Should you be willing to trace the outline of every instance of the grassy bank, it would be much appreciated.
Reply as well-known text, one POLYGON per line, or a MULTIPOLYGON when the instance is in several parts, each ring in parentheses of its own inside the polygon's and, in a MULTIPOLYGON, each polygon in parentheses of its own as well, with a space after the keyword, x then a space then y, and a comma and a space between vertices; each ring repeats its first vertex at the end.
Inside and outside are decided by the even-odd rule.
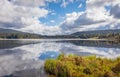
POLYGON ((62 54, 56 59, 50 59, 46 60, 45 65, 44 67, 49 77, 120 77, 120 58, 118 58, 114 60, 103 58, 98 58, 95 56, 88 56, 88 57, 74 56, 76 55, 72 56, 74 55, 65 56, 62 54))

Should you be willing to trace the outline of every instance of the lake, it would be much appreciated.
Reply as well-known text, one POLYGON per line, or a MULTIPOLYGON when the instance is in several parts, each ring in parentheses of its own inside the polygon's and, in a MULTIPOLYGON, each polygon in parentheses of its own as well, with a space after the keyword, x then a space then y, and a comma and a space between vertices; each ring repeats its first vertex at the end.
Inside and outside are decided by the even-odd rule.
POLYGON ((47 77, 45 72, 44 69, 44 61, 49 58, 56 58, 59 54, 64 53, 65 55, 74 54, 78 55, 83 56, 95 55, 99 57, 111 58, 114 59, 120 56, 120 43, 110 41, 100 40, 97 41, 93 40, 0 40, 0 77, 47 77))

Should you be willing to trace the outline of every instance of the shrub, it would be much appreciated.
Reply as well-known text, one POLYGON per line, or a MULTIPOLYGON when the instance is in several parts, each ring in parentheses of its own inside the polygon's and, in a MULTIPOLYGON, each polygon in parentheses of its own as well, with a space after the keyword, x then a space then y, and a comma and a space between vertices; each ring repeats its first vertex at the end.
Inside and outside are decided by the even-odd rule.
POLYGON ((92 74, 92 71, 88 68, 86 68, 82 71, 86 74, 92 74))
POLYGON ((58 71, 57 72, 56 65, 57 61, 56 60, 48 59, 47 61, 46 59, 45 66, 46 67, 44 67, 47 73, 48 72, 49 74, 56 75, 58 71))
POLYGON ((120 77, 120 58, 118 58, 114 60, 103 58, 97 58, 96 56, 92 56, 84 57, 74 55, 66 56, 63 54, 62 54, 56 59, 49 59, 45 61, 45 66, 44 66, 47 73, 47 74, 51 75, 49 77, 52 75, 56 77, 120 77))
POLYGON ((107 71, 104 75, 104 77, 117 77, 114 72, 110 71, 108 73, 107 71))
POLYGON ((113 72, 118 73, 120 73, 120 63, 116 64, 116 66, 112 68, 113 72))

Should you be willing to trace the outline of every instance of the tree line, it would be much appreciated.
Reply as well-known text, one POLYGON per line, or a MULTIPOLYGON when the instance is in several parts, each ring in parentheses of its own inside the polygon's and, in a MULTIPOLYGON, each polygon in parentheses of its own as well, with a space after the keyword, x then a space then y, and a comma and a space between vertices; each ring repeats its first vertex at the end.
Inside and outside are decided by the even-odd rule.
POLYGON ((26 33, 27 34, 21 33, 0 33, 0 38, 7 39, 18 39, 27 38, 25 39, 29 38, 27 39, 32 38, 40 38, 40 36, 39 35, 26 33))
POLYGON ((120 33, 115 33, 101 34, 87 34, 73 35, 61 35, 47 36, 44 35, 44 36, 36 34, 24 33, 0 33, 0 38, 7 39, 25 39, 23 38, 29 39, 33 39, 31 38, 38 39, 36 38, 49 39, 47 38, 52 39, 63 39, 61 38, 65 39, 66 37, 66 39, 75 38, 87 39, 90 38, 103 39, 108 39, 106 38, 111 39, 116 39, 120 40, 120 33))

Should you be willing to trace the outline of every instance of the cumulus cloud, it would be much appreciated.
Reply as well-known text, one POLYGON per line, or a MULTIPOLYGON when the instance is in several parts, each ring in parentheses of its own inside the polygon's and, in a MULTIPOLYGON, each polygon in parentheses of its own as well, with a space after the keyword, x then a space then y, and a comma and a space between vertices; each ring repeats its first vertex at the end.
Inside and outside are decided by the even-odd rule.
POLYGON ((111 0, 113 1, 109 0, 104 0, 106 1, 100 0, 87 0, 87 7, 88 5, 87 9, 88 8, 94 7, 92 8, 97 7, 102 7, 110 5, 114 6, 118 4, 120 4, 120 1, 118 0, 111 0))
POLYGON ((25 6, 33 7, 36 6, 45 6, 45 4, 44 0, 8 0, 11 2, 16 5, 25 6))
POLYGON ((112 7, 110 13, 110 14, 114 16, 114 17, 119 19, 120 17, 120 10, 117 9, 120 9, 120 5, 115 5, 117 6, 112 7))
MULTIPOLYGON (((62 34, 67 33, 69 34, 74 32, 81 31, 93 30, 102 28, 107 29, 113 29, 120 28, 118 25, 120 24, 120 19, 119 21, 120 15, 120 1, 118 0, 104 0, 106 1, 100 0, 87 0, 86 3, 86 10, 81 12, 73 12, 66 14, 63 21, 57 26, 49 26, 44 23, 43 23, 38 19, 47 17, 49 14, 54 16, 58 13, 50 13, 52 12, 44 7, 46 7, 46 3, 52 2, 61 3, 62 8, 63 7, 67 7, 68 4, 73 3, 76 1, 83 1, 81 0, 4 0, 0 1, 0 27, 5 28, 9 28, 18 30, 28 32, 34 32, 34 33, 50 35, 55 34, 62 34), (110 9, 106 9, 105 6, 110 7, 110 9)), ((83 5, 81 4, 77 7, 79 8, 83 5)), ((50 22, 54 22, 56 21, 50 20, 48 21, 50 22)))
POLYGON ((59 26, 63 29, 61 30, 67 31, 64 33, 72 33, 77 31, 81 31, 88 30, 88 29, 93 30, 98 27, 102 25, 103 23, 104 25, 106 21, 104 20, 99 20, 101 19, 97 20, 92 19, 94 18, 89 17, 89 15, 87 13, 83 12, 78 12, 80 13, 74 12, 70 14, 67 14, 66 17, 65 21, 59 26))
POLYGON ((0 7, 1 5, 0 10, 1 8, 0 13, 0 21, 2 22, 13 23, 17 21, 18 19, 20 23, 21 21, 22 23, 22 19, 25 18, 29 18, 40 17, 44 17, 48 14, 48 10, 42 8, 36 7, 32 7, 18 6, 13 4, 13 3, 6 0, 4 0, 0 2, 0 7))
POLYGON ((45 6, 45 2, 47 1, 48 2, 57 1, 55 0, 49 0, 51 1, 43 0, 4 0, 0 1, 0 7, 1 5, 0 10, 1 8, 0 13, 0 27, 5 28, 9 28, 18 30, 28 32, 33 32, 38 34, 42 34, 42 33, 47 34, 47 33, 49 34, 48 30, 49 31, 54 34, 55 30, 58 30, 58 26, 57 28, 55 27, 50 27, 46 25, 45 25, 38 20, 40 19, 38 18, 45 17, 49 14, 49 10, 48 10, 44 8, 40 8, 40 6, 45 6), (46 30, 46 33, 45 32, 46 30))
POLYGON ((66 15, 64 22, 62 22, 60 26, 63 30, 64 31, 66 31, 63 33, 71 33, 79 31, 81 31, 94 30, 103 28, 106 29, 117 29, 119 28, 118 25, 120 22, 120 20, 117 18, 120 18, 120 10, 119 12, 120 7, 119 4, 120 6, 120 1, 116 0, 110 1, 112 0, 101 1, 103 0, 88 0, 86 3, 86 11, 82 12, 76 12, 70 13, 68 17, 67 15, 68 15, 67 13, 66 15), (111 9, 107 9, 104 7, 108 6, 112 8, 111 9))

